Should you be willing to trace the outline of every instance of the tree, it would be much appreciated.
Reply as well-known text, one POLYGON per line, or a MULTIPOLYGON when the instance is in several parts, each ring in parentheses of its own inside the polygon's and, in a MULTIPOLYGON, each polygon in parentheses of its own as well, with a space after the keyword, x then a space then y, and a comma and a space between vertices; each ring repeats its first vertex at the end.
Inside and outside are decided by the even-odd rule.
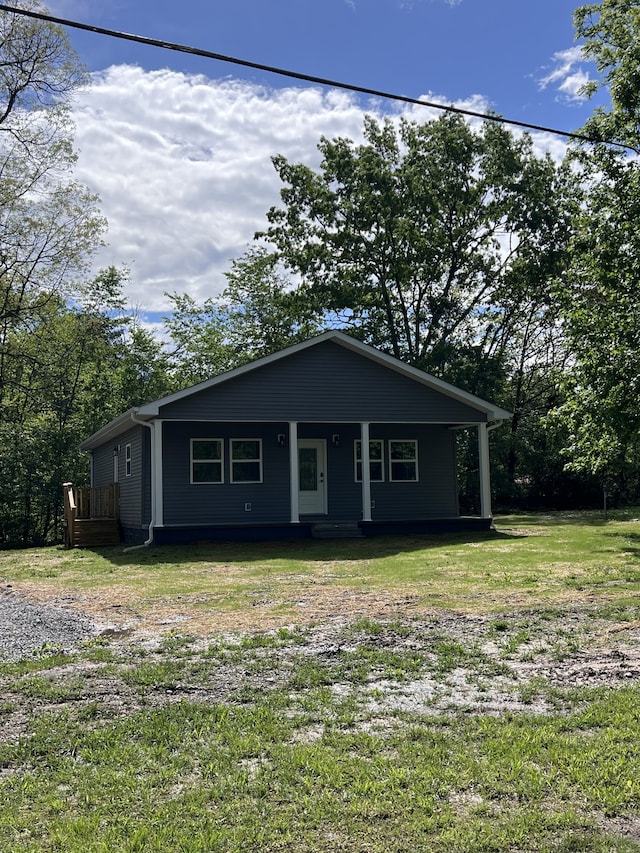
POLYGON ((273 162, 285 186, 280 193, 285 206, 268 211, 269 228, 262 235, 276 247, 284 264, 302 277, 301 289, 330 322, 351 328, 360 337, 412 363, 443 374, 451 349, 477 343, 516 309, 521 293, 534 282, 535 289, 561 259, 569 220, 564 204, 571 177, 548 158, 535 158, 529 136, 517 139, 497 124, 488 121, 475 133, 460 116, 450 115, 422 125, 402 120, 397 131, 389 120, 379 126, 371 117, 365 120, 365 144, 356 146, 348 139, 322 140, 319 146, 323 156, 319 174, 303 164, 291 164, 279 155, 273 162))
MULTIPOLYGON (((84 386, 85 358, 100 337, 98 318, 81 307, 92 285, 84 286, 89 260, 100 243, 105 226, 96 197, 74 179, 73 129, 68 99, 76 87, 86 76, 61 27, 4 10, 0 14, 0 479, 4 485, 0 501, 0 539, 6 542, 28 544, 52 537, 59 513, 61 482, 79 469, 78 434, 73 428, 84 386)), ((17 7, 28 10, 43 9, 35 0, 22 0, 17 7)))
POLYGON ((201 305, 187 294, 168 294, 173 306, 171 314, 163 319, 173 347, 171 354, 172 372, 176 386, 193 384, 262 356, 275 352, 319 332, 322 320, 317 311, 296 289, 294 283, 280 271, 277 256, 262 247, 252 247, 239 259, 232 261, 231 270, 225 274, 228 284, 218 298, 206 298, 201 305))
POLYGON ((240 363, 275 352, 318 333, 322 327, 322 314, 298 292, 293 281, 281 270, 277 256, 267 251, 265 247, 251 247, 240 260, 234 260, 230 271, 226 273, 227 286, 221 295, 221 308, 228 342, 240 363))
MULTIPOLYGON (((14 329, 38 322, 50 301, 75 295, 77 285, 86 272, 88 259, 99 244, 105 224, 98 211, 98 199, 73 179, 74 156, 68 96, 83 78, 84 72, 61 29, 45 22, 35 21, 14 13, 0 12, 0 414, 2 418, 8 377, 19 375, 9 367, 9 360, 22 357, 20 351, 8 345, 14 329)), ((40 5, 29 0, 21 7, 38 10, 40 5)))
POLYGON ((640 151, 640 4, 635 0, 604 0, 577 8, 574 18, 578 37, 585 38, 584 53, 594 60, 601 77, 584 87, 588 96, 603 88, 610 94, 610 109, 597 108, 584 129, 603 142, 574 149, 572 157, 574 171, 579 171, 586 192, 576 224, 567 274, 560 280, 558 295, 563 311, 563 324, 571 346, 572 366, 564 375, 564 399, 549 422, 566 431, 565 452, 569 469, 595 475, 601 484, 630 501, 640 494, 637 470, 640 459, 640 420, 637 407, 640 352, 639 293, 640 243, 640 172, 637 159, 613 143, 622 143, 640 151))
POLYGON ((122 292, 125 273, 110 267, 82 288, 82 302, 72 307, 61 297, 51 298, 35 319, 13 326, 8 345, 21 356, 8 362, 4 417, 0 423, 0 476, 3 486, 0 496, 0 541, 11 546, 38 544, 57 540, 60 533, 62 482, 84 482, 88 475, 88 458, 77 449, 80 442, 110 419, 128 408, 157 398, 169 390, 168 365, 160 342, 136 324, 135 319, 124 311, 122 292))
POLYGON ((165 294, 172 303, 171 313, 163 318, 165 330, 170 340, 169 358, 174 387, 178 388, 195 384, 236 365, 236 358, 226 338, 224 323, 219 304, 215 298, 208 298, 200 305, 189 294, 165 294))
MULTIPOLYGON (((571 253, 571 267, 559 290, 574 361, 572 369, 565 374, 566 401, 554 415, 566 424, 569 436, 567 450, 570 467, 595 473, 604 481, 617 480, 620 487, 637 465, 640 452, 640 415, 638 411, 640 344, 639 294, 640 241, 640 172, 636 163, 617 152, 602 148, 590 157, 592 168, 598 168, 579 220, 571 253)), ((625 487, 631 498, 638 482, 625 487)))
POLYGON ((573 15, 577 38, 584 39, 583 54, 593 60, 600 75, 599 79, 589 81, 584 88, 584 94, 591 97, 600 89, 607 88, 610 98, 610 109, 598 108, 585 125, 585 130, 595 137, 604 141, 622 143, 640 151, 640 6, 637 0, 603 0, 599 3, 592 3, 578 7, 573 15))

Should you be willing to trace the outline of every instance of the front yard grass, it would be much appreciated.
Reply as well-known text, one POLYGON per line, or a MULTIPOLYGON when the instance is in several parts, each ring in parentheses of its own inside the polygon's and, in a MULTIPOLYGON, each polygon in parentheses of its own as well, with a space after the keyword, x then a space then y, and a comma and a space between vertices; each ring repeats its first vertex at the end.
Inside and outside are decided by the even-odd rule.
POLYGON ((512 516, 497 518, 497 530, 486 533, 341 540, 312 540, 271 543, 208 543, 127 551, 122 548, 66 551, 60 548, 0 553, 0 577, 37 597, 76 596, 87 610, 104 605, 136 616, 151 619, 168 607, 176 619, 212 616, 209 627, 269 627, 318 619, 337 596, 349 601, 356 613, 377 595, 399 602, 404 611, 440 608, 470 612, 591 600, 601 605, 635 603, 640 586, 640 524, 631 510, 603 520, 599 513, 512 516))
POLYGON ((497 519, 497 530, 487 535, 268 544, 205 544, 182 548, 67 552, 51 549, 0 553, 0 584, 107 615, 118 601, 117 618, 137 631, 154 629, 154 640, 138 632, 125 642, 99 636, 75 650, 44 648, 26 660, 0 664, 0 849, 18 853, 161 853, 232 853, 266 851, 373 853, 512 851, 640 851, 640 524, 630 512, 604 520, 597 515, 514 516, 497 519), (181 622, 166 620, 171 613, 186 614, 181 622))

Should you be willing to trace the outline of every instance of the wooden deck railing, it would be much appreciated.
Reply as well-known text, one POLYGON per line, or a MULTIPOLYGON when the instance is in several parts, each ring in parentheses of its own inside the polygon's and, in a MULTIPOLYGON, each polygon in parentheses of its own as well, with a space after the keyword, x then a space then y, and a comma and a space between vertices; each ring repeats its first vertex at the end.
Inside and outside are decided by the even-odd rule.
POLYGON ((64 497, 64 543, 67 548, 83 545, 87 546, 105 544, 111 544, 118 529, 119 507, 119 487, 117 483, 102 487, 79 486, 75 487, 70 483, 64 483, 63 487, 64 497))

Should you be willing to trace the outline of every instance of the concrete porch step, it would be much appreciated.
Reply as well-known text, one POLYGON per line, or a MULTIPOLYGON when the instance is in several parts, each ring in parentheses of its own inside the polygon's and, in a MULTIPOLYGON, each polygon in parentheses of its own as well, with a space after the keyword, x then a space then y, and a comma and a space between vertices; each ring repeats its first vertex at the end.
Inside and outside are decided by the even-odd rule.
POLYGON ((338 522, 334 523, 328 522, 314 523, 311 530, 312 538, 318 539, 349 538, 359 538, 363 537, 362 531, 357 522, 338 522))

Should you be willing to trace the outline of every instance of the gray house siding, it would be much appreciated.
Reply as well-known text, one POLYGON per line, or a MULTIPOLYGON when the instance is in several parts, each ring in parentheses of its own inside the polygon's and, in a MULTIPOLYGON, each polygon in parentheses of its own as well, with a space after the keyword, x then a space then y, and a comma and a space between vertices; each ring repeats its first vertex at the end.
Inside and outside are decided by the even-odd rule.
POLYGON ((119 442, 120 450, 118 455, 119 467, 120 501, 120 518, 123 528, 140 528, 142 524, 142 483, 143 467, 142 454, 143 448, 142 433, 143 427, 138 426, 123 434, 119 442), (131 470, 128 476, 126 470, 126 448, 128 444, 131 448, 131 470))
POLYGON ((214 420, 277 420, 285 411, 290 421, 395 421, 400 420, 450 423, 486 420, 486 416, 472 407, 426 386, 331 341, 325 341, 292 356, 253 369, 232 379, 163 406, 159 416, 168 419, 176 418, 214 420))
POLYGON ((163 425, 163 509, 165 525, 252 523, 282 522, 290 520, 290 491, 288 469, 288 448, 278 446, 277 433, 289 433, 286 424, 168 422, 163 425), (194 438, 209 438, 222 439, 224 443, 224 482, 219 484, 191 484, 190 440, 194 438), (231 483, 229 443, 231 438, 262 439, 263 483, 231 483))
POLYGON ((445 427, 425 425, 414 427, 403 425, 385 425, 371 430, 371 439, 380 438, 385 440, 384 451, 385 481, 371 483, 371 494, 374 505, 372 512, 372 520, 389 520, 456 517, 459 513, 458 501, 454 434, 445 427), (392 482, 389 478, 388 441, 400 439, 418 439, 418 480, 414 482, 392 482))
POLYGON ((105 486, 114 482, 114 449, 117 448, 118 478, 120 497, 120 522, 125 541, 141 541, 141 532, 145 531, 151 520, 150 443, 148 428, 136 426, 119 436, 117 440, 106 443, 93 451, 93 486, 105 486), (128 444, 131 449, 130 473, 127 474, 126 449, 128 444))
POLYGON ((114 467, 113 458, 113 452, 114 444, 110 443, 107 445, 103 445, 93 451, 92 472, 92 485, 98 487, 107 486, 113 482, 114 467))
MULTIPOLYGON (((287 423, 249 424, 241 424, 168 421, 163 424, 163 525, 213 525, 287 523, 290 519, 289 433, 287 423), (224 482, 217 484, 191 484, 190 442, 195 438, 221 439, 224 447, 224 482), (230 475, 230 442, 232 438, 262 439, 263 482, 258 483, 232 483, 230 475), (276 441, 279 433, 286 435, 286 447, 280 447, 276 441)), ((454 434, 443 426, 372 424, 370 438, 384 441, 384 481, 371 483, 372 520, 454 517, 458 515, 454 434), (389 476, 388 441, 414 438, 418 443, 418 480, 414 482, 392 482, 389 476)), ((325 439, 327 450, 326 476, 328 503, 327 521, 359 521, 362 517, 362 485, 355 477, 355 441, 360 438, 360 424, 303 423, 299 425, 298 438, 325 439), (337 432, 339 436, 339 446, 333 446, 332 437, 337 432)))

